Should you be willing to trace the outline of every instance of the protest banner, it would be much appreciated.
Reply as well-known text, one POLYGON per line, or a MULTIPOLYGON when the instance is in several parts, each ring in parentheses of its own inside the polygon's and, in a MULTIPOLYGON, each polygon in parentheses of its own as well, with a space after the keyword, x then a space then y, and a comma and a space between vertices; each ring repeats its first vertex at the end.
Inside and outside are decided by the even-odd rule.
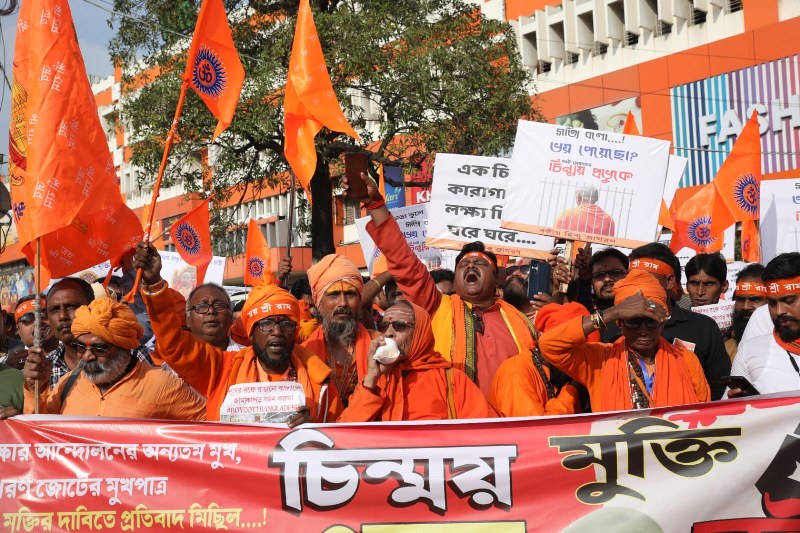
POLYGON ((614 524, 613 530, 686 532, 735 531, 797 531, 800 526, 800 488, 795 473, 798 456, 800 395, 776 395, 670 408, 561 417, 443 422, 304 425, 294 430, 273 426, 122 419, 22 416, 0 422, 0 517, 6 532, 54 530, 166 531, 180 529, 199 532, 226 529, 233 531, 324 531, 377 533, 402 530, 465 531, 610 531, 600 524, 614 524))
POLYGON ((501 228, 500 221, 503 215, 503 204, 507 194, 510 160, 505 158, 485 157, 438 153, 435 160, 433 184, 429 209, 430 220, 427 245, 460 251, 464 244, 478 240, 483 242, 488 250, 498 254, 546 259, 554 243, 553 239, 501 228))
POLYGON ((763 180, 761 184, 760 221, 762 255, 762 264, 766 264, 778 254, 790 252, 800 252, 800 177, 776 180, 763 180))
MULTIPOLYGON (((428 229, 428 203, 421 203, 390 210, 404 235, 409 247, 426 266, 430 270, 440 268, 454 269, 456 253, 429 247, 426 243, 426 237, 428 229)), ((371 219, 367 216, 355 220, 361 246, 370 276, 377 274, 386 270, 385 259, 366 230, 366 225, 371 219)))
POLYGON ((230 387, 220 408, 220 420, 224 422, 238 422, 259 423, 263 422, 284 423, 297 414, 297 408, 305 405, 305 394, 303 388, 299 383, 288 381, 274 382, 240 383, 230 387))
POLYGON ((517 130, 506 201, 503 207, 501 227, 559 238, 633 248, 655 240, 658 225, 659 207, 663 198, 669 155, 669 142, 645 137, 558 126, 521 120, 517 130))
POLYGON ((730 329, 732 322, 732 315, 734 306, 734 302, 731 300, 721 300, 716 304, 712 304, 701 306, 693 307, 690 309, 694 312, 708 316, 716 322, 723 334, 730 329))

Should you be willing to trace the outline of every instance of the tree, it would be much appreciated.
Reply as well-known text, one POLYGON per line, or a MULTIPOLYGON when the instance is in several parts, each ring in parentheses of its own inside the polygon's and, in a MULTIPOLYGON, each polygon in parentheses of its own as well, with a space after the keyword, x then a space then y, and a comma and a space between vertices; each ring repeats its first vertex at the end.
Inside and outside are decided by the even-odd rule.
MULTIPOLYGON (((483 155, 501 154, 512 146, 518 118, 539 119, 528 94, 530 80, 520 61, 515 36, 508 24, 483 18, 476 7, 462 0, 313 0, 314 16, 337 97, 365 143, 361 147, 339 133, 323 130, 317 139, 318 165, 311 184, 313 204, 311 226, 313 255, 317 258, 334 251, 332 232, 332 166, 345 151, 367 151, 372 162, 419 170, 430 153, 443 152, 483 155)), ((196 96, 189 91, 165 184, 181 182, 187 191, 199 191, 204 185, 224 196, 233 194, 233 185, 247 183, 257 188, 278 183, 289 169, 283 156, 282 100, 298 0, 225 0, 235 40, 246 71, 245 85, 234 122, 212 147, 210 137, 215 121, 196 96), (213 184, 202 180, 204 171, 196 164, 208 149, 214 158, 213 184)), ((180 48, 164 37, 172 32, 174 0, 115 0, 115 9, 139 19, 122 18, 110 45, 113 56, 125 65, 159 66, 159 76, 143 80, 141 70, 126 69, 125 83, 141 89, 126 94, 120 119, 130 127, 133 163, 145 169, 145 177, 152 183, 160 160, 163 141, 175 109, 188 41, 180 48)), ((341 174, 338 166, 333 167, 333 175, 341 174)))

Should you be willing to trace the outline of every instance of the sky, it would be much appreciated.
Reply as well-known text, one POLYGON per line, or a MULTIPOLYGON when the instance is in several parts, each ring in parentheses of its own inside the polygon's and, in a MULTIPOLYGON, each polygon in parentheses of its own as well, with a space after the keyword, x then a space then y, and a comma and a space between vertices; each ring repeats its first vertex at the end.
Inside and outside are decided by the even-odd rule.
MULTIPOLYGON (((114 32, 107 24, 110 12, 91 4, 111 9, 113 5, 113 0, 90 0, 92 4, 84 0, 69 0, 78 39, 88 74, 105 77, 114 73, 108 53, 108 43, 114 32)), ((17 17, 16 14, 0 18, 0 27, 2 31, 0 42, 0 51, 2 63, 10 80, 12 67, 17 17)), ((10 91, 3 80, 0 89, 0 154, 6 155, 8 151, 9 113, 10 107, 10 91)), ((0 174, 5 175, 8 169, 4 164, 0 169, 0 174)))

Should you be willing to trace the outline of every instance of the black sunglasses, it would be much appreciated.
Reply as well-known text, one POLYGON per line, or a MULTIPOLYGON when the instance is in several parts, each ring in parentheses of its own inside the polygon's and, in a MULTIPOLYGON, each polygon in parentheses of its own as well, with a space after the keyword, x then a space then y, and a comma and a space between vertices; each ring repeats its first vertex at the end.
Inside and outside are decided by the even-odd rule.
POLYGON ((105 344, 95 344, 87 345, 76 341, 72 341, 71 345, 78 355, 83 355, 87 349, 91 350, 94 354, 99 355, 103 355, 109 352, 113 349, 113 346, 105 344))
POLYGON ((416 324, 403 321, 390 321, 392 322, 381 321, 376 324, 376 328, 379 332, 384 333, 388 330, 391 325, 395 332, 401 333, 406 331, 412 328, 416 324))
POLYGON ((521 266, 512 266, 506 268, 506 275, 509 276, 513 274, 518 271, 523 275, 528 276, 530 269, 530 265, 523 265, 521 266))

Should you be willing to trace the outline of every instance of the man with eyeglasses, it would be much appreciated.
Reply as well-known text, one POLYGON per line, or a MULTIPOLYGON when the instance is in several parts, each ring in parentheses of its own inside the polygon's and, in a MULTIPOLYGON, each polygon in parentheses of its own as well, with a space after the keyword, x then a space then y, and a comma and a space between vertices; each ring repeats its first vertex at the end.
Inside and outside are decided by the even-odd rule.
MULTIPOLYGON (((576 269, 578 273, 576 300, 584 305, 590 313, 604 310, 612 306, 614 301, 613 288, 615 284, 626 276, 629 264, 628 257, 620 251, 614 248, 607 248, 591 253, 591 245, 587 245, 587 247, 581 250, 576 259, 576 269)), ((601 335, 603 342, 613 342, 604 329, 601 335)))
POLYGON ((52 364, 38 352, 31 352, 24 368, 24 413, 33 414, 36 408, 35 383, 39 385, 38 409, 41 414, 55 414, 186 420, 205 420, 205 399, 174 374, 155 368, 140 361, 133 352, 138 346, 143 330, 135 314, 127 305, 119 303, 110 298, 100 298, 75 310, 71 326, 72 336, 71 347, 80 359, 76 367, 53 387, 49 386, 52 364))
POLYGON ((233 320, 233 312, 230 298, 226 291, 217 284, 205 283, 192 290, 186 300, 186 325, 195 337, 222 350, 231 351, 238 351, 244 347, 230 337, 230 330, 233 320))
MULTIPOLYGON (((294 381, 302 385, 306 395, 306 404, 298 407, 298 413, 288 422, 291 427, 310 421, 335 421, 342 409, 335 386, 330 382, 330 369, 324 360, 295 343, 295 336, 300 314, 299 303, 290 293, 272 284, 253 287, 242 309, 242 321, 253 345, 239 350, 228 350, 201 340, 182 328, 166 283, 161 277, 161 260, 156 248, 140 242, 133 260, 137 268, 142 268, 144 284, 141 291, 158 343, 160 357, 188 383, 207 398, 207 420, 219 420, 221 407, 230 387, 236 384, 278 381, 294 381)), ((215 313, 214 306, 222 302, 202 299, 213 291, 198 291, 200 308, 190 311, 215 313)))

